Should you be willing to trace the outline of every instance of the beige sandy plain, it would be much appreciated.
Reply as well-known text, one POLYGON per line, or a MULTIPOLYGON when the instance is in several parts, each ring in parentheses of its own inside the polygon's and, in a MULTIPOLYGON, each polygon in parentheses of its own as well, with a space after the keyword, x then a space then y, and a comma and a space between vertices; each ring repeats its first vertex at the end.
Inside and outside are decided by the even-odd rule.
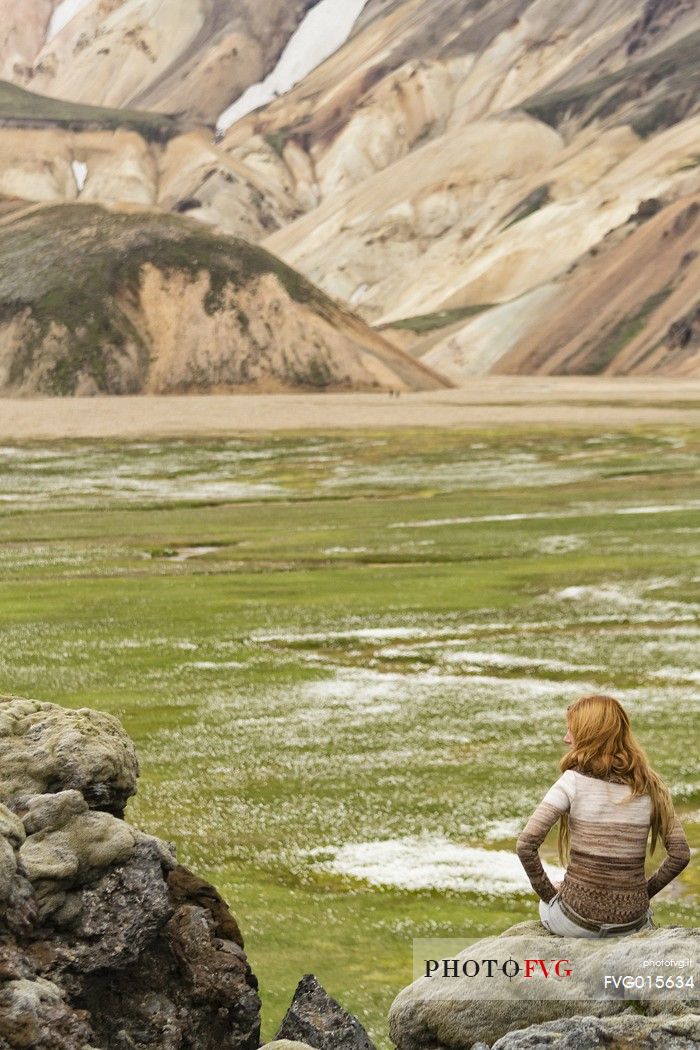
POLYGON ((627 428, 642 425, 700 424, 700 380, 663 379, 654 377, 626 378, 569 378, 492 376, 475 378, 465 387, 428 392, 402 393, 398 398, 382 393, 235 394, 231 395, 102 397, 71 399, 0 399, 0 439, 7 442, 69 438, 104 438, 213 437, 249 432, 408 427, 536 427, 627 428))

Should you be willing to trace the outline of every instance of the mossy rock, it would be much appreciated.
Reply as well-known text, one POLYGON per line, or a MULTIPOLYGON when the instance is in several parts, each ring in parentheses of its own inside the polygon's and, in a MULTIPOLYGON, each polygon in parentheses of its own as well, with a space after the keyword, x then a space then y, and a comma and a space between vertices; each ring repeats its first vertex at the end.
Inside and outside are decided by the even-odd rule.
POLYGON ((9 807, 18 812, 29 809, 32 796, 72 789, 80 793, 90 807, 122 816, 128 798, 135 793, 139 767, 134 745, 115 717, 89 708, 65 709, 53 703, 10 696, 0 698, 0 799, 9 807))

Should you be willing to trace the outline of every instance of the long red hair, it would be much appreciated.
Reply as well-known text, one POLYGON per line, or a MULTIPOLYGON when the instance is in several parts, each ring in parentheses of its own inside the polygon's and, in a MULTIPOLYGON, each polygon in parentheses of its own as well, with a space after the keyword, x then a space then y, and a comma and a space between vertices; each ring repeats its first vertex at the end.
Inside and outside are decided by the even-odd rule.
MULTIPOLYGON (((560 761, 561 772, 574 768, 589 776, 616 780, 630 785, 630 799, 647 793, 651 800, 651 854, 655 851, 659 836, 665 837, 673 823, 675 814, 669 789, 662 779, 651 767, 645 752, 632 732, 628 715, 620 703, 612 697, 604 695, 586 695, 567 707, 567 721, 574 743, 560 761)), ((568 815, 564 813, 559 822, 559 856, 562 864, 567 864, 569 855, 569 828, 568 815)))

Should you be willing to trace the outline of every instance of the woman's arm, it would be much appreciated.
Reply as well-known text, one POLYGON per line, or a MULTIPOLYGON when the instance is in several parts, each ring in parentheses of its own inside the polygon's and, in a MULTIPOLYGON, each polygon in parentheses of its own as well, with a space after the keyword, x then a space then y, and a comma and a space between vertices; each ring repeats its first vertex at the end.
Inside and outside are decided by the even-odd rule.
POLYGON ((690 849, 679 819, 676 815, 673 825, 663 841, 668 855, 660 866, 647 881, 647 886, 649 897, 656 895, 659 891, 676 877, 687 865, 690 859, 690 849))
POLYGON ((534 890, 543 901, 548 902, 556 895, 557 890, 545 872, 539 856, 538 850, 549 830, 564 812, 569 811, 575 790, 575 775, 568 769, 549 790, 535 810, 517 840, 516 851, 534 890))

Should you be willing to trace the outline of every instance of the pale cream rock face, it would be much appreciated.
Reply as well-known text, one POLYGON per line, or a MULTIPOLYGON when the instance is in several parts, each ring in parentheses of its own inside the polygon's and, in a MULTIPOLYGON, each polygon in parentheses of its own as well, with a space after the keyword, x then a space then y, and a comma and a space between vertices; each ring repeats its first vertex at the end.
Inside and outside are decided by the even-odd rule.
MULTIPOLYGON (((672 126, 646 129, 637 119, 665 107, 665 85, 633 84, 632 97, 610 107, 605 78, 682 45, 700 26, 700 10, 685 0, 650 8, 642 19, 639 0, 614 0, 604 5, 582 0, 531 0, 515 12, 492 0, 479 8, 432 0, 367 4, 346 44, 291 90, 215 138, 211 127, 233 100, 271 71, 303 16, 303 0, 88 0, 49 40, 48 27, 59 0, 0 0, 0 76, 49 95, 93 103, 185 112, 187 120, 208 122, 164 143, 147 142, 138 134, 0 128, 0 196, 31 202, 74 201, 183 212, 205 226, 261 244, 376 326, 467 305, 493 307, 419 338, 403 330, 388 335, 458 383, 480 373, 566 368, 585 320, 583 303, 599 318, 613 244, 634 232, 628 221, 644 201, 691 202, 700 190, 700 117, 676 111, 677 96, 669 94, 672 126), (565 112, 530 116, 521 108, 551 92, 557 99, 590 83, 587 106, 595 111, 598 96, 607 106, 583 119, 578 101, 565 112)), ((663 263, 666 285, 656 281, 650 241, 637 281, 629 271, 606 321, 609 331, 638 311, 650 294, 674 287, 640 332, 605 368, 612 372, 658 371, 693 375, 699 355, 667 352, 668 331, 694 303, 694 262, 681 274, 663 263)), ((632 265, 624 253, 640 251, 636 235, 614 250, 619 272, 632 265)))
POLYGON ((86 0, 55 34, 48 33, 52 13, 60 6, 58 0, 1 0, 0 24, 10 26, 4 41, 0 35, 0 75, 20 85, 56 98, 111 107, 131 107, 168 112, 186 111, 198 119, 213 124, 218 114, 250 85, 265 76, 301 20, 305 5, 304 0, 230 0, 86 0))
POLYGON ((22 78, 45 41, 47 29, 54 6, 54 0, 0 0, 0 61, 0 78, 12 81, 16 78, 22 78))

